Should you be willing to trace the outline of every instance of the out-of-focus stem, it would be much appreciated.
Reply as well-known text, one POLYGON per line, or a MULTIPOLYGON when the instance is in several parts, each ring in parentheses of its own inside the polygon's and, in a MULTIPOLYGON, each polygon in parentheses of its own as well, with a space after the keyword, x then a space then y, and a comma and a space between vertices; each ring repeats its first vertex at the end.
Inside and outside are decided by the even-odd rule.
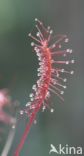
POLYGON ((15 128, 11 128, 11 129, 8 136, 6 143, 2 152, 1 156, 8 156, 9 151, 11 147, 14 137, 15 133, 15 128))

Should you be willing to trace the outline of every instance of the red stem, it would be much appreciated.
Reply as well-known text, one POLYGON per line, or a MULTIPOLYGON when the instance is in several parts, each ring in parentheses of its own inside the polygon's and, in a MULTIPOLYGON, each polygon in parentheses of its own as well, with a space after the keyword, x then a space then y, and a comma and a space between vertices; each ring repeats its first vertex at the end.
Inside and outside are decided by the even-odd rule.
POLYGON ((27 125, 23 135, 19 144, 14 154, 14 156, 19 156, 20 154, 20 152, 24 144, 29 132, 30 132, 30 129, 32 125, 34 120, 35 120, 36 115, 40 108, 37 104, 37 108, 33 111, 35 112, 32 112, 30 119, 27 125))

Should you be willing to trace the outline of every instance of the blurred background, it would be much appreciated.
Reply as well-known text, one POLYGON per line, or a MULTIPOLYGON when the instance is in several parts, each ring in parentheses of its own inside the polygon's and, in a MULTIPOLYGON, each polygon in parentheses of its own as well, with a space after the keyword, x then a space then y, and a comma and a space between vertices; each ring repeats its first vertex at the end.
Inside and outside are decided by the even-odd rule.
MULTIPOLYGON (((37 124, 32 126, 30 133, 26 140, 23 150, 21 152, 20 156, 28 156, 26 155, 35 156, 49 156, 50 145, 51 143, 57 147, 60 144, 65 145, 67 144, 71 146, 84 146, 84 121, 83 123, 84 115, 84 71, 83 73, 84 61, 83 41, 84 33, 84 23, 83 19, 84 13, 84 0, 69 0, 71 1, 63 0, 18 0, 0 0, 0 90, 7 88, 10 92, 10 97, 14 100, 19 101, 19 107, 22 108, 29 99, 28 95, 31 91, 32 85, 36 82, 37 78, 37 71, 38 63, 36 55, 32 51, 32 49, 30 45, 31 41, 28 36, 28 34, 32 29, 35 24, 34 19, 37 18, 44 22, 45 26, 50 25, 54 31, 55 34, 66 34, 69 36, 71 44, 71 48, 74 49, 74 54, 76 61, 74 68, 75 72, 74 76, 68 80, 68 88, 64 96, 65 100, 63 104, 58 98, 54 96, 55 97, 50 100, 52 104, 53 103, 55 110, 53 114, 52 114, 47 110, 43 113, 40 112, 37 116, 37 124)), ((24 131, 25 127, 27 123, 27 118, 22 118, 16 127, 14 139, 12 145, 8 154, 8 156, 12 156, 17 146, 24 131)), ((4 125, 0 121, 0 129, 5 132, 0 132, 0 156, 4 148, 5 143, 10 130, 11 126, 4 125)), ((15 111, 11 114, 15 116, 15 111)), ((55 154, 51 154, 54 156, 55 154)))

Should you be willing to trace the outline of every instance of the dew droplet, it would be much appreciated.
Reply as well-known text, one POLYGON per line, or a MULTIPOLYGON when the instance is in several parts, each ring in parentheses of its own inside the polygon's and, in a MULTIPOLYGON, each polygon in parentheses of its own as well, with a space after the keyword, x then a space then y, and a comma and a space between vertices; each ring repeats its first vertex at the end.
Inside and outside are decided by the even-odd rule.
POLYGON ((65 43, 69 42, 69 39, 67 37, 65 40, 65 43))
POLYGON ((54 111, 54 109, 52 107, 50 111, 52 114, 54 111))

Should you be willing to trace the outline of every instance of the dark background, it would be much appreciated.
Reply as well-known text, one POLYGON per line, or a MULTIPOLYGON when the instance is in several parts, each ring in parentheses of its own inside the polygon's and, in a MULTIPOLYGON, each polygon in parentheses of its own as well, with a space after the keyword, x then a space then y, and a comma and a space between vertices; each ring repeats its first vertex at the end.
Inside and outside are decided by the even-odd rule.
MULTIPOLYGON (((74 55, 76 60, 76 63, 74 67, 75 71, 75 75, 68 80, 68 88, 64 96, 65 102, 62 104, 58 98, 54 96, 52 100, 55 110, 54 114, 52 114, 47 110, 44 114, 40 113, 37 117, 37 124, 33 126, 29 135, 26 141, 23 149, 20 156, 28 156, 26 155, 35 156, 49 156, 50 145, 51 143, 56 146, 60 143, 63 145, 67 144, 71 146, 84 146, 84 85, 84 74, 83 70, 84 62, 84 51, 83 45, 84 45, 83 41, 84 33, 84 1, 82 0, 21 0, 0 0, 0 88, 9 88, 12 99, 17 99, 20 103, 20 107, 26 103, 29 99, 28 95, 31 91, 32 85, 36 82, 37 78, 37 71, 38 63, 36 55, 32 51, 30 44, 31 40, 28 38, 28 34, 32 29, 35 23, 33 19, 37 18, 44 22, 46 26, 50 25, 54 31, 54 33, 62 34, 66 34, 70 37, 72 47, 75 51, 74 55)), ((17 126, 14 141, 11 148, 8 156, 12 156, 24 130, 27 121, 22 119, 17 126)), ((1 147, 0 151, 2 151, 4 143, 5 145, 5 139, 3 139, 4 141, 1 142, 1 147)), ((7 138, 8 132, 2 136, 2 138, 7 138)))

